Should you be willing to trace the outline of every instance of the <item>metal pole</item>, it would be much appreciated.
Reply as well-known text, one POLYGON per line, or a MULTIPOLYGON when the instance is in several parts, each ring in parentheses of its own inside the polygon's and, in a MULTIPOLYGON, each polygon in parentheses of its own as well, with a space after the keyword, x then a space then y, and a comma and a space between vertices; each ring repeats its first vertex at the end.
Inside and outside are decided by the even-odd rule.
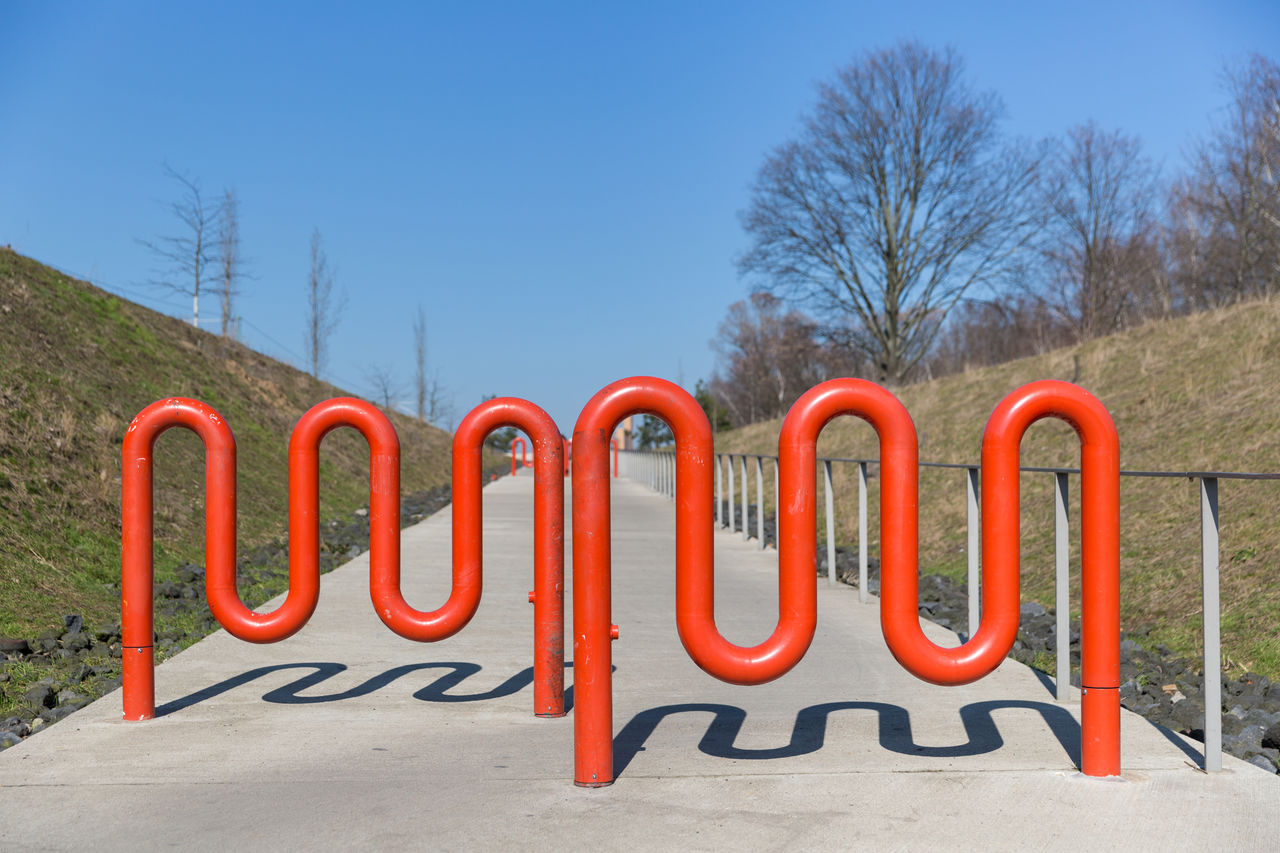
POLYGON ((1221 756, 1222 738, 1219 572, 1219 530, 1218 481, 1216 477, 1201 477, 1202 564, 1204 673, 1204 701, 1205 711, 1204 734, 1204 771, 1215 772, 1222 770, 1221 756))
POLYGON ((764 495, 763 462, 762 457, 758 456, 756 458, 757 512, 757 531, 758 547, 762 550, 765 546, 764 523, 764 495))
POLYGON ((980 576, 980 519, 978 498, 979 470, 977 466, 966 468, 967 518, 968 552, 967 558, 968 596, 968 635, 971 639, 977 631, 980 620, 981 583, 980 576))
POLYGON ((1068 579, 1069 539, 1069 523, 1067 507, 1068 495, 1068 481, 1066 472, 1054 472, 1055 534, 1055 577, 1056 641, 1056 699, 1060 702, 1068 702, 1070 689, 1070 604, 1068 579))
POLYGON ((868 580, 868 559, 867 536, 868 520, 867 497, 867 463, 863 461, 858 463, 858 513, 859 567, 859 598, 862 603, 867 603, 869 599, 868 580))
POLYGON ((727 457, 728 483, 728 526, 730 534, 736 530, 735 521, 735 475, 733 455, 730 453, 727 457))
POLYGON ((782 503, 781 498, 779 464, 779 459, 775 458, 774 462, 775 482, 775 542, 781 541, 778 537, 779 526, 778 528, 780 510, 782 503))
POLYGON ((742 491, 742 520, 743 524, 742 533, 742 537, 746 542, 750 537, 750 527, 748 505, 748 477, 747 456, 743 455, 741 459, 742 491))
POLYGON ((715 525, 718 529, 723 526, 722 511, 722 455, 716 455, 715 459, 716 487, 715 525))
POLYGON ((830 460, 823 460, 827 546, 828 578, 830 586, 836 586, 836 578, 834 514, 834 501, 832 479, 832 464, 830 460))

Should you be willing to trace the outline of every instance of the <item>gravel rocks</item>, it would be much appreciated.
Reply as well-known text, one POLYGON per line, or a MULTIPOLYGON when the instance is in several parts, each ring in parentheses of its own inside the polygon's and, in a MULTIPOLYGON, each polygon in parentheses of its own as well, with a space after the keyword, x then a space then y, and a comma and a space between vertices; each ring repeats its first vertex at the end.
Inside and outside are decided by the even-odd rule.
MULTIPOLYGON (((10 696, 21 689, 16 713, 0 722, 0 750, 8 747, 68 715, 120 685, 121 629, 119 623, 88 627, 80 614, 67 614, 60 626, 43 631, 35 638, 0 637, 0 684, 10 696)), ((156 622, 160 629, 156 636, 156 657, 159 662, 220 627, 209 612, 204 593, 205 569, 191 563, 177 567, 171 579, 154 584, 156 622)), ((256 584, 264 600, 287 588, 287 539, 244 551, 238 566, 238 582, 242 591, 256 584)), ((368 513, 366 509, 321 525, 321 571, 327 571, 367 550, 369 539, 368 513)), ((401 497, 401 522, 404 527, 421 521, 450 502, 451 487, 443 486, 401 497)), ((484 472, 485 482, 502 468, 484 472)), ((249 600, 251 607, 262 602, 249 600)))

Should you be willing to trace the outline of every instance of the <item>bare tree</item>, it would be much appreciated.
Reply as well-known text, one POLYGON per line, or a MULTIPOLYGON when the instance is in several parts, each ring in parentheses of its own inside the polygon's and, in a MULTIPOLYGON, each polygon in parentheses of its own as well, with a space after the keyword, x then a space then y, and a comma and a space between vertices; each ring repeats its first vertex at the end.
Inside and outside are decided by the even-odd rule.
POLYGON ((375 398, 380 401, 384 409, 391 411, 400 400, 404 389, 395 376, 394 370, 389 366, 381 364, 369 366, 365 375, 373 390, 375 398))
POLYGON ((1225 87, 1231 98, 1225 117, 1194 154, 1190 175, 1175 188, 1170 205, 1173 233, 1170 242, 1175 262, 1175 274, 1197 305, 1220 305, 1243 298, 1264 295, 1280 289, 1280 65, 1256 53, 1243 63, 1228 67, 1224 74, 1225 87))
POLYGON ((710 385, 711 393, 727 410, 734 424, 743 425, 783 415, 800 395, 814 385, 842 372, 856 372, 856 365, 838 358, 838 354, 818 339, 818 325, 798 311, 785 309, 781 300, 771 294, 759 292, 730 306, 711 347, 717 354, 717 363, 710 385))
POLYGON ((169 210, 182 226, 179 234, 162 236, 153 241, 139 239, 138 241, 164 264, 153 284, 193 297, 192 326, 199 326, 199 301, 202 287, 209 277, 209 267, 217 262, 215 230, 218 226, 219 207, 204 197, 198 181, 164 163, 163 169, 166 176, 179 185, 179 198, 169 205, 169 210))
POLYGON ((1155 239, 1156 169, 1142 154, 1140 141, 1116 131, 1103 131, 1091 122, 1071 128, 1047 158, 1040 183, 1048 216, 1040 245, 1047 269, 1046 297, 1060 317, 1072 328, 1078 341, 1098 336, 1120 329, 1131 318, 1149 313, 1141 298, 1159 278, 1161 265, 1155 239))
POLYGON ((321 235, 317 227, 313 232, 310 244, 310 270, 307 283, 307 299, 308 311, 305 348, 311 374, 318 379, 327 361, 329 344, 345 304, 345 298, 340 295, 336 297, 333 292, 334 276, 322 246, 321 235))
POLYGON ((415 378, 416 413, 418 418, 423 420, 427 418, 428 404, 428 381, 426 367, 427 346, 425 316, 421 304, 419 304, 413 326, 416 371, 415 378))
POLYGON ((1026 146, 1003 147, 996 127, 1003 108, 994 93, 973 93, 964 81, 962 60, 952 51, 937 52, 913 41, 872 53, 838 71, 832 83, 819 85, 819 100, 799 139, 774 150, 757 174, 749 207, 741 219, 753 246, 738 262, 741 272, 757 276, 761 287, 832 319, 823 333, 871 358, 880 381, 900 382, 929 350, 947 312, 972 286, 995 281, 1030 235, 1034 221, 1029 189, 1037 162, 1026 146))
POLYGON ((243 259, 241 255, 238 210, 238 199, 234 189, 226 189, 219 210, 217 235, 218 255, 218 275, 215 290, 219 298, 221 310, 221 333, 225 338, 228 334, 233 314, 234 300, 239 292, 239 283, 243 276, 243 259))
POLYGON ((1070 343, 1076 338, 1072 328, 1042 299, 1030 292, 1014 293, 990 300, 965 300, 952 311, 936 342, 934 349, 924 364, 931 376, 938 377, 962 371, 968 368, 1002 363, 1021 357, 1038 354, 1070 343))

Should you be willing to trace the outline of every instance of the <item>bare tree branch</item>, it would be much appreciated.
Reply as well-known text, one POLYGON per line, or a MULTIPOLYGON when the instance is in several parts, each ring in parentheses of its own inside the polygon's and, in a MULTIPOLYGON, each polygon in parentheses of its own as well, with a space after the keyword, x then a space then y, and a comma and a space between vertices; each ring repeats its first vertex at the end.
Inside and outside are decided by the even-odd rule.
POLYGON ((305 351, 312 376, 319 378, 326 364, 330 339, 339 322, 341 313, 345 306, 345 295, 335 297, 333 292, 334 275, 329 266, 322 244, 321 235, 317 227, 313 232, 310 245, 310 269, 307 282, 307 304, 308 308, 305 351))
POLYGON ((1033 151, 1002 146, 996 130, 1002 107, 994 94, 971 92, 962 79, 962 62, 952 51, 936 52, 913 41, 867 55, 839 71, 832 83, 820 85, 818 103, 799 140, 776 148, 760 169, 742 222, 753 246, 739 261, 740 272, 757 276, 760 288, 808 307, 825 319, 824 334, 868 356, 882 381, 900 382, 927 353, 947 313, 972 286, 996 281, 1029 238, 1036 219, 1028 192, 1039 158, 1033 151))
POLYGON ((1119 330, 1133 319, 1153 313, 1142 296, 1149 291, 1153 270, 1160 267, 1154 213, 1157 195, 1157 170, 1142 154, 1140 142, 1117 131, 1105 132, 1091 122, 1069 129, 1065 139, 1056 144, 1043 170, 1040 188, 1048 216, 1040 244, 1047 274, 1046 294, 1050 305, 1080 341, 1119 330))
POLYGON ((151 283, 161 287, 191 296, 193 301, 192 325, 199 326, 199 300, 202 287, 209 276, 209 267, 217 262, 218 257, 214 231, 218 227, 219 207, 204 198, 198 181, 164 163, 165 175, 180 186, 179 199, 169 204, 169 210, 182 227, 176 235, 162 236, 153 241, 138 239, 138 243, 148 249, 162 264, 151 283))
POLYGON ((219 298, 221 313, 221 335, 228 336, 233 315, 235 297, 240 293, 239 283, 245 276, 240 248, 239 215, 238 199, 234 189, 228 189, 224 191, 217 222, 217 255, 218 275, 213 289, 219 298))

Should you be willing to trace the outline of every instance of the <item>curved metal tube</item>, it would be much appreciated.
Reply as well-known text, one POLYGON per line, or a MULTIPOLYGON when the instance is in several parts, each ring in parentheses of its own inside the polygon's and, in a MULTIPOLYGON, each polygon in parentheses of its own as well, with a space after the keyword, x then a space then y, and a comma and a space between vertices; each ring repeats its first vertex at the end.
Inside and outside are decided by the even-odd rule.
POLYGON ((803 657, 812 639, 816 622, 816 577, 812 564, 780 551, 779 622, 769 639, 754 647, 740 647, 726 641, 715 627, 712 529, 712 439, 709 421, 694 398, 675 384, 653 377, 633 377, 607 385, 588 402, 574 429, 573 512, 575 743, 575 784, 595 787, 610 784, 613 778, 611 651, 610 485, 607 441, 621 419, 639 413, 660 416, 672 428, 676 445, 676 621, 681 641, 695 663, 715 677, 738 684, 759 684, 783 675, 803 657))
POLYGON ((400 636, 423 641, 442 640, 464 627, 476 613, 482 593, 482 455, 484 439, 494 430, 509 425, 523 430, 532 438, 535 487, 534 508, 534 589, 531 598, 535 608, 535 710, 539 716, 563 716, 563 532, 564 516, 563 443, 556 424, 541 408, 526 400, 510 397, 487 400, 471 411, 460 424, 453 439, 453 583, 451 595, 442 607, 428 614, 410 609, 400 594, 398 565, 387 577, 371 578, 371 593, 382 620, 400 636))
POLYGON ((842 413, 867 419, 879 434, 881 463, 882 631, 891 652, 904 667, 921 679, 938 684, 966 684, 987 675, 1004 661, 1016 638, 1019 619, 1019 445, 1026 428, 1043 417, 1058 417, 1073 425, 1082 442, 1082 481, 1083 643, 1082 772, 1091 776, 1119 774, 1119 704, 1118 439, 1110 415, 1098 400, 1078 386, 1056 381, 1033 382, 1014 391, 995 409, 984 432, 982 455, 982 619, 968 642, 956 648, 941 648, 925 637, 918 618, 918 467, 916 431, 906 408, 890 392, 865 380, 837 379, 816 386, 797 400, 784 421, 779 450, 783 494, 789 495, 780 518, 780 552, 801 551, 811 563, 813 549, 816 439, 825 424, 842 413))
POLYGON ((419 641, 442 640, 464 627, 478 608, 482 586, 481 501, 481 454, 484 437, 497 426, 515 425, 535 437, 535 619, 535 712, 544 716, 563 715, 563 495, 559 434, 549 416, 531 403, 508 398, 487 401, 466 416, 453 441, 453 588, 446 604, 433 612, 416 611, 406 603, 400 590, 399 481, 399 441, 392 423, 371 404, 349 397, 319 403, 300 418, 289 444, 289 591, 283 604, 269 613, 258 613, 245 606, 236 592, 236 469, 234 436, 214 409, 195 400, 172 398, 149 405, 129 425, 122 452, 122 613, 125 719, 138 720, 154 717, 152 461, 156 437, 175 425, 195 430, 206 446, 206 593, 213 616, 235 637, 259 644, 281 640, 300 630, 313 613, 319 597, 319 443, 330 430, 349 425, 363 433, 370 446, 370 595, 380 619, 399 635, 419 641))

